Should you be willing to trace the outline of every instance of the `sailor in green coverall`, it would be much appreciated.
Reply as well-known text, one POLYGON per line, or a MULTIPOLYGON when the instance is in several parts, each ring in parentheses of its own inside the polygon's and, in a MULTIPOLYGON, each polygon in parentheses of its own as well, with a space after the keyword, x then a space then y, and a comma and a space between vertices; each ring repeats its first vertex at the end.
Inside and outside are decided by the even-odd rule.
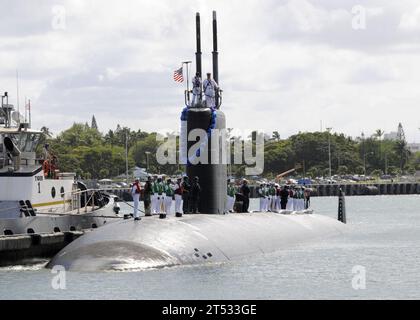
POLYGON ((268 211, 273 211, 273 205, 276 193, 276 191, 273 183, 272 182, 269 186, 268 193, 268 211))
POLYGON ((236 189, 233 181, 229 179, 228 182, 227 191, 226 210, 228 212, 234 212, 235 195, 237 191, 236 189))
POLYGON ((165 201, 164 203, 165 207, 165 211, 167 215, 170 214, 172 202, 174 194, 176 187, 172 182, 171 179, 167 179, 166 183, 164 186, 165 201))
POLYGON ((153 183, 153 192, 155 199, 155 206, 153 209, 153 213, 161 213, 162 211, 162 206, 164 202, 165 195, 164 194, 164 185, 162 181, 162 177, 160 175, 157 180, 153 183))

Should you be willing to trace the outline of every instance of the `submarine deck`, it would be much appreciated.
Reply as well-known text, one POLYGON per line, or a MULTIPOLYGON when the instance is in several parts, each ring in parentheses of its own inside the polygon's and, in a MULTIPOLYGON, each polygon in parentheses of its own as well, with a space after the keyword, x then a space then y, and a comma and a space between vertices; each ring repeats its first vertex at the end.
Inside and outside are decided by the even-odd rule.
POLYGON ((127 220, 119 221, 96 230, 76 240, 63 249, 55 256, 48 266, 62 265, 69 270, 91 271, 98 270, 130 270, 156 268, 177 265, 188 265, 206 262, 222 262, 255 254, 262 254, 270 252, 296 244, 338 234, 344 230, 344 224, 334 219, 316 214, 282 214, 266 212, 256 212, 252 213, 233 213, 225 215, 209 214, 191 214, 178 218, 170 216, 165 219, 160 219, 156 216, 145 218, 139 221, 127 220))

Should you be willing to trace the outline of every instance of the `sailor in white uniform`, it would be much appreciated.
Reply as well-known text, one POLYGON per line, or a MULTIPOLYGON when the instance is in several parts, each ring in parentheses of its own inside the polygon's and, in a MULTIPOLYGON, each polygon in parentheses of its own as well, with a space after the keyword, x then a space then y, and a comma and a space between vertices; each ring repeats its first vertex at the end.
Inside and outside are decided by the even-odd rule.
POLYGON ((176 187, 171 181, 171 179, 167 179, 167 182, 164 187, 165 187, 165 196, 164 201, 165 211, 167 215, 169 215, 171 211, 172 202, 174 193, 176 187))
POLYGON ((305 205, 304 194, 303 187, 300 187, 298 190, 298 209, 299 211, 303 211, 305 209, 305 205))
POLYGON ((206 99, 206 103, 207 107, 211 107, 214 108, 216 107, 215 102, 216 92, 219 88, 217 83, 212 79, 211 78, 211 73, 207 73, 207 77, 203 82, 203 88, 206 99))
POLYGON ((276 182, 275 184, 275 195, 276 193, 275 198, 274 209, 277 213, 280 209, 280 199, 279 195, 280 189, 278 184, 276 182))
POLYGON ((286 206, 286 210, 288 210, 293 211, 294 209, 294 200, 293 196, 294 192, 292 187, 290 187, 289 192, 289 196, 288 201, 286 206))
POLYGON ((182 182, 182 178, 178 178, 175 187, 175 213, 180 214, 182 213, 182 188, 181 184, 182 182))
POLYGON ((192 80, 192 84, 193 86, 192 91, 193 95, 192 106, 193 107, 199 102, 201 101, 202 91, 202 81, 199 73, 197 72, 193 79, 192 80))
POLYGON ((269 186, 267 182, 264 187, 264 192, 265 196, 264 201, 264 211, 267 212, 269 211, 270 196, 269 195, 269 186))
POLYGON ((258 189, 258 195, 260 199, 260 212, 265 212, 265 192, 264 183, 261 183, 258 189))
POLYGON ((131 192, 133 199, 134 210, 133 217, 134 215, 134 220, 140 220, 138 208, 140 199, 140 190, 141 192, 140 186, 139 179, 136 179, 132 186, 131 191, 131 192))

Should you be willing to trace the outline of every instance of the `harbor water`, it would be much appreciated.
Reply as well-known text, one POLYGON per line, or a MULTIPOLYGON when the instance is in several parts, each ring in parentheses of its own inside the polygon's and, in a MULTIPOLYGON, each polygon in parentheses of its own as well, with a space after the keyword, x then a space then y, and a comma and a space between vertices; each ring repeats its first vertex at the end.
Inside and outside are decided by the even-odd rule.
MULTIPOLYGON (((245 258, 219 264, 205 264, 197 266, 184 266, 133 272, 65 272, 65 289, 59 289, 54 283, 57 275, 44 268, 46 261, 42 261, 30 266, 17 266, 0 268, 0 299, 420 299, 420 195, 393 196, 355 196, 346 198, 347 212, 347 230, 341 236, 293 247, 273 253, 245 258)), ((317 213, 337 218, 338 197, 320 197, 312 199, 312 207, 317 213)), ((258 200, 254 198, 251 202, 251 209, 257 209, 258 200)), ((127 211, 131 208, 122 205, 122 210, 127 211)))

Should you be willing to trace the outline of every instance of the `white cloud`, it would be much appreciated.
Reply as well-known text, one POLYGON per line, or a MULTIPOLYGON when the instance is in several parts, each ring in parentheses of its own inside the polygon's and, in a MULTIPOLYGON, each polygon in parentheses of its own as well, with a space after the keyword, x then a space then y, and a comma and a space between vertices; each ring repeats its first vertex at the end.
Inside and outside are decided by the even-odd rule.
POLYGON ((352 30, 352 8, 359 3, 352 0, 338 1, 328 0, 320 1, 298 0, 290 1, 224 0, 206 1, 125 1, 121 3, 110 1, 44 1, 40 4, 12 0, 6 3, 9 12, 0 22, 0 87, 14 97, 16 68, 20 70, 21 104, 24 96, 32 98, 34 126, 39 127, 46 125, 56 133, 77 121, 86 122, 95 114, 101 129, 115 128, 117 123, 148 131, 164 128, 177 128, 183 101, 183 86, 172 81, 172 72, 184 60, 194 60, 195 44, 195 11, 201 11, 202 30, 203 71, 211 70, 211 10, 216 9, 218 13, 220 82, 224 90, 224 103, 222 107, 226 114, 229 127, 249 128, 253 127, 279 131, 283 137, 305 130, 319 130, 320 120, 335 130, 355 135, 381 128, 387 131, 395 130, 401 120, 409 138, 418 141, 419 105, 420 60, 418 38, 420 16, 417 1, 362 1, 366 11, 366 30, 352 30), (55 29, 51 27, 54 4, 65 7, 65 29, 55 29))

